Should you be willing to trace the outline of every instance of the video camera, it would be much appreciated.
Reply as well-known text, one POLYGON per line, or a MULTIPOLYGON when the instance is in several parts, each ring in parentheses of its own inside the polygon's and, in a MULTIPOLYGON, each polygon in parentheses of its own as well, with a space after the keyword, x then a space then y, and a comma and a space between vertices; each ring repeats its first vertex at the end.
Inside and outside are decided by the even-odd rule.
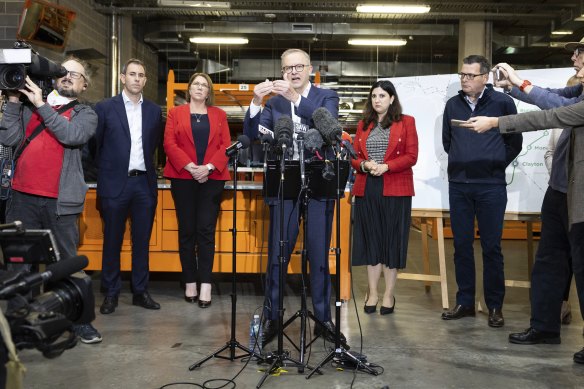
POLYGON ((72 328, 73 324, 89 323, 95 319, 94 298, 90 278, 80 271, 88 265, 86 256, 81 256, 60 260, 50 230, 26 230, 19 228, 20 222, 0 226, 0 247, 4 265, 11 263, 9 270, 1 271, 0 282, 0 299, 8 302, 5 315, 10 326, 13 341, 17 349, 37 348, 46 358, 53 358, 76 345, 77 339, 72 328), (45 271, 29 273, 16 270, 18 264, 29 265, 47 265, 45 271), (31 292, 43 285, 45 292, 32 298, 31 292))
POLYGON ((0 89, 5 90, 16 90, 24 88, 26 78, 27 74, 43 91, 43 99, 51 92, 54 78, 64 77, 67 73, 66 69, 59 64, 39 55, 28 43, 21 41, 15 41, 13 49, 0 49, 0 89))

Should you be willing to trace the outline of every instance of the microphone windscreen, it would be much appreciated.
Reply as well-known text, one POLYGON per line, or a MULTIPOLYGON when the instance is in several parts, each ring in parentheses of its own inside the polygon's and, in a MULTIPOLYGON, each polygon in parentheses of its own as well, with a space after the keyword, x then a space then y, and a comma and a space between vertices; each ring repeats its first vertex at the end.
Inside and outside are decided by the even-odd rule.
POLYGON ((312 151, 319 149, 322 147, 324 142, 322 137, 318 130, 312 128, 308 130, 307 131, 304 136, 304 145, 307 150, 312 151))
POLYGON ((60 280, 69 276, 72 274, 82 270, 87 266, 89 262, 87 257, 82 255, 59 261, 54 264, 47 266, 46 271, 50 271, 52 275, 51 276, 50 281, 52 282, 60 280))
POLYGON ((262 134, 261 139, 261 143, 267 143, 271 145, 273 145, 275 144, 275 140, 273 136, 270 134, 262 134))
POLYGON ((275 138, 281 147, 284 143, 288 148, 292 147, 292 142, 294 125, 291 117, 287 115, 282 115, 276 122, 274 129, 275 138))
POLYGON ((237 141, 241 143, 241 149, 247 149, 250 145, 250 140, 248 136, 244 135, 240 135, 237 139, 237 141))
POLYGON ((321 134, 324 140, 329 143, 333 143, 336 141, 337 135, 340 137, 341 133, 340 127, 337 121, 327 109, 322 106, 314 111, 312 117, 316 128, 321 134))

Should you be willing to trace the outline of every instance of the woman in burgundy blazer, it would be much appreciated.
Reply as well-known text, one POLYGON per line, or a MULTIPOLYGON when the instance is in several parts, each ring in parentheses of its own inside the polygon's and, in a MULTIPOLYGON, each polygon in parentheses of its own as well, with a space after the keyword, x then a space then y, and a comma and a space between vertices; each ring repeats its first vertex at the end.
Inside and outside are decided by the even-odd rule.
POLYGON ((368 291, 364 309, 366 313, 375 313, 379 299, 377 289, 378 282, 383 270, 386 287, 380 311, 381 315, 393 313, 395 305, 394 289, 397 278, 397 270, 405 267, 411 219, 411 202, 414 191, 412 166, 417 162, 418 152, 418 141, 414 118, 403 113, 394 85, 389 81, 381 80, 372 85, 363 114, 364 118, 359 122, 354 143, 358 157, 351 162, 357 172, 353 192, 355 199, 355 221, 353 230, 352 265, 367 265, 368 277, 368 291))
POLYGON ((211 278, 215 249, 215 233, 222 192, 226 180, 230 179, 225 151, 230 144, 230 134, 225 111, 213 106, 214 99, 213 83, 207 74, 198 73, 191 76, 188 85, 189 103, 173 108, 168 112, 164 138, 164 148, 168 159, 163 174, 171 180, 171 192, 174 200, 178 224, 179 253, 182 269, 182 280, 185 284, 185 301, 192 303, 197 302, 202 309, 211 305, 211 278), (197 281, 201 290, 197 293, 197 281))

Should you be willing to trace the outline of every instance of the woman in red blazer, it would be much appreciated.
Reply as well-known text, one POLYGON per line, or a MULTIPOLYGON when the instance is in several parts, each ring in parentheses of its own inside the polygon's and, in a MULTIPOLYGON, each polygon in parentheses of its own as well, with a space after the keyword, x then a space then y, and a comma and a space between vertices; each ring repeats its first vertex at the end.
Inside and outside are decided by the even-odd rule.
POLYGON ((215 249, 215 232, 223 188, 226 180, 231 178, 227 167, 228 161, 225 151, 230 143, 230 134, 225 111, 213 106, 214 98, 212 81, 207 74, 198 73, 191 76, 188 85, 189 103, 172 109, 168 112, 164 137, 164 148, 168 159, 163 174, 171 180, 171 192, 174 200, 178 225, 179 253, 182 269, 182 280, 185 284, 185 301, 192 303, 198 302, 199 307, 205 308, 211 305, 211 278, 215 249), (200 285, 200 290, 197 294, 197 281, 200 285))
POLYGON ((358 157, 351 162, 357 172, 353 192, 355 199, 355 219, 353 232, 352 265, 367 265, 368 279, 368 290, 364 309, 366 313, 375 313, 379 299, 377 289, 378 282, 383 271, 386 286, 380 311, 382 315, 393 313, 395 305, 394 290, 397 278, 397 270, 405 267, 406 263, 411 215, 411 204, 414 191, 412 166, 417 162, 418 152, 418 141, 414 118, 403 113, 394 85, 389 81, 384 80, 373 83, 364 109, 363 118, 359 123, 354 142, 358 157))

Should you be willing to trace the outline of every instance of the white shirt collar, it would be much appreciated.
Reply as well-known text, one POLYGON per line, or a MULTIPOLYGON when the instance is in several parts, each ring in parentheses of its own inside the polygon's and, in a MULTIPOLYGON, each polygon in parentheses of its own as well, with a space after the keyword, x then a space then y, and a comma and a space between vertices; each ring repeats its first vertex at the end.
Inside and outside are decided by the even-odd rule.
MULTIPOLYGON (((125 105, 126 104, 129 102, 133 102, 132 103, 134 102, 126 95, 125 90, 122 90, 122 97, 125 105)), ((140 105, 143 101, 143 94, 141 94, 138 102, 140 105)))

